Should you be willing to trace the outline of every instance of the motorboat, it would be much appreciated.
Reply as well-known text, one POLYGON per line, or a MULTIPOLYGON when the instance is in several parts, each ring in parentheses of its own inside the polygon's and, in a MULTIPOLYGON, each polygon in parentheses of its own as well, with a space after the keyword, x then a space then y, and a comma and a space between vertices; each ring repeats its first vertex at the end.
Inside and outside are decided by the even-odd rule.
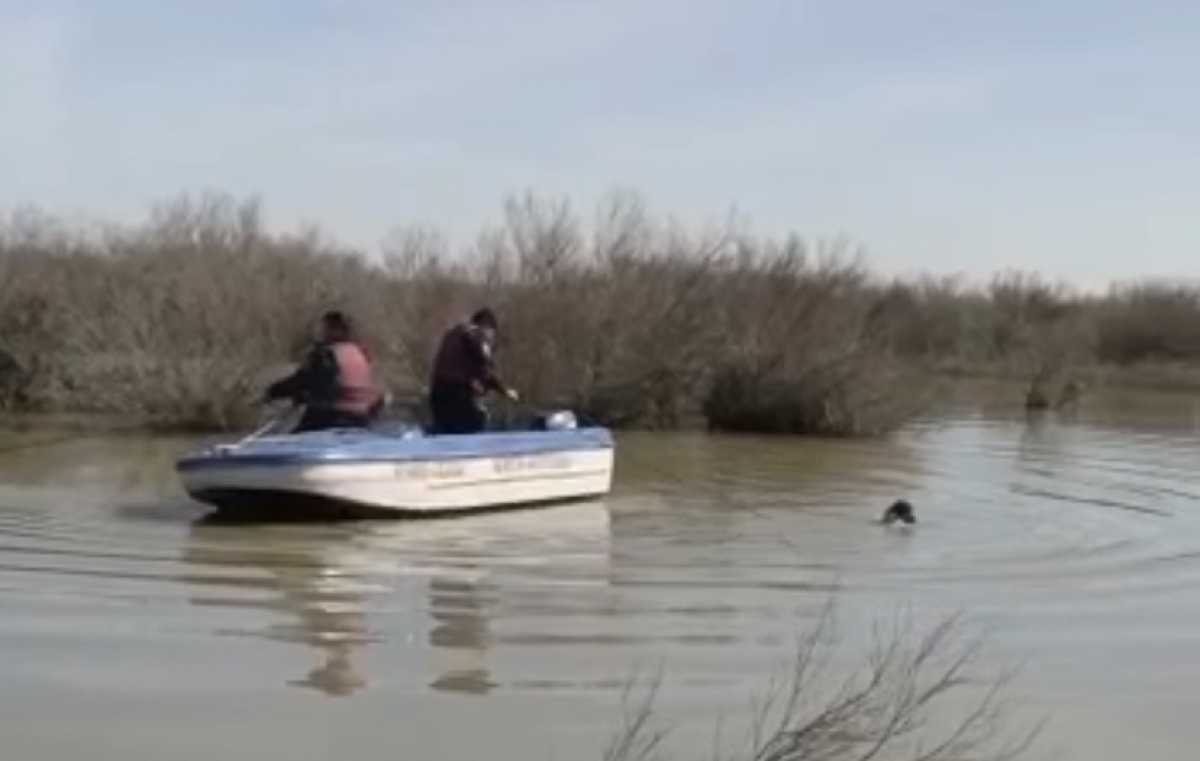
POLYGON ((224 515, 249 514, 276 517, 406 517, 440 515, 597 498, 610 492, 615 444, 607 428, 568 425, 539 430, 494 431, 465 435, 430 435, 413 426, 398 430, 338 429, 280 435, 266 435, 211 446, 178 459, 176 467, 186 492, 194 499, 214 506, 224 515))

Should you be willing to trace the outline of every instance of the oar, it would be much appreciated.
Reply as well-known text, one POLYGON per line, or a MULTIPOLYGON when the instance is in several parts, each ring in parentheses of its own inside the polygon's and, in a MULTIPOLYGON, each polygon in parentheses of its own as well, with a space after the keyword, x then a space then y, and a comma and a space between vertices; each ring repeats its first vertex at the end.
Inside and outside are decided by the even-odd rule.
POLYGON ((252 442, 266 434, 276 427, 280 422, 296 408, 296 405, 289 405, 277 414, 272 415, 268 421, 234 444, 235 447, 240 447, 252 442))

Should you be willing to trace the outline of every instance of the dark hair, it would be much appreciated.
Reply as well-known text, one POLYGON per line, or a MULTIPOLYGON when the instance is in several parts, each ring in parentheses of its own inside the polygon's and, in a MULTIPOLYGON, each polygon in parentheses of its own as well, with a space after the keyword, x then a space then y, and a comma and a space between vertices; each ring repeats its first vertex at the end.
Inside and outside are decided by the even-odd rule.
POLYGON ((323 314, 321 320, 322 326, 328 331, 348 340, 353 337, 353 326, 351 321, 342 311, 332 310, 323 314))
POLYGON ((482 327, 490 328, 493 330, 498 330, 498 322, 494 313, 490 308, 484 307, 475 312, 470 318, 470 322, 475 325, 482 327))

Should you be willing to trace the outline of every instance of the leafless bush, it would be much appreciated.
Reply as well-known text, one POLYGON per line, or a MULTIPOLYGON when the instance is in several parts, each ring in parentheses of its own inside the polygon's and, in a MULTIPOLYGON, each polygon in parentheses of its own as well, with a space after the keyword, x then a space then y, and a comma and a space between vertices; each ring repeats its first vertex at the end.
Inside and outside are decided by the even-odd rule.
POLYGON ((465 267, 452 261, 448 243, 439 232, 426 228, 413 227, 395 229, 383 243, 384 279, 378 295, 385 303, 381 311, 381 321, 372 328, 377 334, 375 342, 383 353, 396 364, 391 375, 410 395, 419 396, 431 369, 432 359, 443 331, 479 303, 479 288, 473 284, 465 267))
POLYGON ((694 235, 651 224, 637 198, 626 195, 614 197, 602 208, 590 238, 564 201, 542 201, 528 196, 507 206, 506 226, 483 237, 476 254, 483 297, 500 308, 510 340, 503 348, 506 373, 534 398, 578 408, 588 416, 606 423, 674 428, 696 404, 708 376, 713 350, 721 339, 718 325, 709 319, 721 286, 718 264, 729 251, 731 238, 723 229, 694 235))
POLYGON ((31 406, 131 413, 172 425, 229 426, 243 419, 258 387, 263 364, 286 361, 318 309, 352 302, 361 309, 362 286, 373 283, 372 271, 360 257, 321 242, 317 237, 268 236, 261 230, 257 202, 237 203, 225 196, 183 197, 157 208, 147 226, 106 230, 101 238, 69 245, 61 235, 6 232, 0 260, 7 276, 0 297, 0 345, 39 376, 31 393, 31 406))
MULTIPOLYGON (((1027 755, 1042 725, 1014 728, 1011 706, 1004 696, 1012 672, 990 677, 978 673, 980 646, 963 638, 959 618, 948 618, 920 636, 903 619, 877 629, 872 647, 852 673, 839 676, 833 673, 832 613, 827 611, 816 626, 799 638, 794 659, 753 703, 749 738, 744 747, 732 752, 718 746, 712 757, 738 761, 866 761, 892 759, 915 761, 1006 761, 1027 755)), ((624 723, 604 757, 605 761, 648 758, 663 745, 663 733, 653 718, 657 682, 640 697, 627 695, 624 723)))
POLYGON ((728 430, 829 434, 867 434, 887 431, 904 421, 919 405, 919 395, 895 393, 913 372, 908 362, 897 356, 887 300, 881 297, 860 262, 847 256, 846 244, 838 242, 811 258, 801 240, 794 239, 757 248, 753 242, 743 242, 736 266, 725 278, 731 296, 720 302, 727 339, 703 407, 711 427, 728 430))
POLYGON ((882 284, 874 280, 846 241, 812 245, 796 237, 775 241, 748 236, 733 220, 698 232, 655 221, 634 194, 613 195, 587 224, 565 200, 523 195, 506 203, 504 221, 466 250, 456 250, 434 229, 397 228, 376 258, 343 247, 312 229, 293 234, 268 231, 257 201, 213 194, 180 197, 156 207, 145 224, 131 227, 71 225, 29 208, 0 216, 0 407, 137 414, 164 425, 235 426, 245 420, 267 374, 296 360, 310 338, 310 323, 323 309, 340 308, 356 317, 381 373, 400 399, 421 400, 437 342, 445 329, 485 302, 501 313, 501 371, 530 399, 547 406, 567 406, 609 425, 671 428, 706 419, 714 428, 839 434, 881 432, 900 423, 918 407, 916 368, 995 362, 1031 380, 1031 391, 1071 382, 1072 368, 1093 361, 1200 361, 1200 290, 1146 285, 1116 289, 1105 299, 1084 298, 1030 274, 1006 273, 985 289, 970 289, 951 278, 882 284))
POLYGON ((880 308, 886 318, 894 347, 900 355, 925 361, 971 363, 990 360, 995 356, 991 334, 994 311, 987 295, 966 287, 959 276, 934 277, 925 276, 910 282, 896 281, 883 293, 880 308))
POLYGON ((1086 301, 1073 295, 1064 285, 1053 285, 1033 273, 1007 272, 993 279, 990 291, 993 308, 995 353, 1006 358, 1017 371, 1030 380, 1025 405, 1032 409, 1048 407, 1057 394, 1054 387, 1075 387, 1072 372, 1095 357, 1094 321, 1086 309, 1086 301))
POLYGON ((1048 283, 1036 273, 1009 271, 998 275, 993 279, 989 291, 993 309, 993 342, 997 354, 1008 355, 1026 349, 1042 327, 1053 324, 1066 317, 1074 305, 1065 286, 1048 283))
POLYGON ((1098 310, 1099 356, 1101 360, 1123 364, 1159 360, 1176 361, 1200 356, 1200 287, 1159 282, 1144 282, 1113 287, 1098 310))

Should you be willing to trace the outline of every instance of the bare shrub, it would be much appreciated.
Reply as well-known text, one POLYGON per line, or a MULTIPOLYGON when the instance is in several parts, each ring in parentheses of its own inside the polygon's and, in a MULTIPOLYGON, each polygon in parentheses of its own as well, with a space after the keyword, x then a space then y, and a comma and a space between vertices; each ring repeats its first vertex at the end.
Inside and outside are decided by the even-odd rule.
POLYGON ((991 338, 993 310, 987 295, 966 287, 959 276, 923 276, 911 282, 896 281, 883 293, 879 307, 886 318, 896 352, 903 356, 937 363, 944 366, 948 363, 970 364, 994 359, 991 338))
POLYGON ((1175 361, 1200 357, 1200 287, 1159 282, 1145 282, 1114 286, 1107 297, 1098 307, 1098 356, 1101 360, 1123 364, 1159 360, 1175 361))
POLYGON ((345 248, 314 229, 282 234, 266 229, 258 201, 217 194, 178 197, 155 207, 145 224, 130 227, 69 224, 30 207, 0 215, 0 406, 23 409, 99 411, 142 416, 163 425, 231 427, 245 422, 266 377, 298 359, 311 337, 311 320, 334 307, 355 317, 385 380, 407 407, 420 414, 435 346, 444 330, 484 303, 494 307, 502 319, 500 371, 536 405, 574 408, 588 419, 614 426, 674 428, 705 420, 717 429, 836 434, 876 433, 894 428, 919 407, 926 377, 918 371, 990 364, 1030 380, 1031 397, 1053 398, 1055 385, 1067 389, 1088 362, 1200 362, 1200 289, 1153 284, 1118 287, 1105 298, 1085 298, 1028 273, 1002 273, 986 289, 968 288, 952 277, 883 284, 874 280, 845 240, 813 246, 796 237, 773 241, 750 236, 733 220, 695 231, 655 220, 635 194, 614 194, 587 223, 566 201, 527 194, 508 200, 502 225, 482 233, 473 247, 456 251, 435 229, 399 228, 384 241, 380 258, 345 248))
POLYGON ((994 277, 990 290, 994 316, 993 337, 995 354, 1006 358, 1015 369, 1030 381, 1025 403, 1029 409, 1050 407, 1054 387, 1073 383, 1072 372, 1095 356, 1094 322, 1086 309, 1086 302, 1072 295, 1067 286, 1051 284, 1034 273, 1008 272, 994 277))
MULTIPOLYGON (((749 737, 743 748, 730 752, 718 746, 712 758, 739 761, 869 761, 876 759, 906 759, 910 761, 1006 761, 1027 755, 1042 726, 1014 728, 1010 702, 1004 696, 1013 672, 988 677, 979 672, 980 643, 963 640, 959 617, 948 618, 921 635, 903 618, 876 629, 874 643, 856 668, 840 677, 833 674, 832 613, 828 609, 814 628, 799 637, 794 658, 752 704, 749 737)), ((625 695, 626 715, 622 727, 604 757, 605 761, 647 758, 663 744, 663 733, 653 718, 657 681, 640 697, 625 695)))
MULTIPOLYGON (((244 422, 259 388, 264 363, 287 362, 318 310, 350 302, 361 308, 359 297, 375 280, 362 257, 321 242, 317 236, 269 236, 261 230, 257 202, 215 196, 183 197, 157 207, 145 227, 105 230, 103 238, 76 243, 51 232, 29 232, 29 223, 7 228, 0 260, 9 276, 0 297, 0 345, 39 375, 31 406, 139 414, 154 422, 174 426, 227 427, 244 422)), ((37 222, 53 232, 55 223, 37 222)))
POLYGON ((709 319, 721 285, 717 266, 733 239, 724 231, 707 231, 695 236, 651 225, 637 197, 615 196, 602 208, 590 238, 565 201, 525 197, 506 206, 506 226, 482 237, 475 256, 482 298, 496 306, 503 315, 504 335, 518 337, 503 344, 505 373, 531 396, 550 404, 570 405, 593 419, 610 424, 675 428, 697 404, 720 336, 718 326, 709 319))
POLYGON ((376 324, 377 342, 382 350, 396 364, 391 375, 410 397, 420 397, 430 372, 433 357, 442 333, 476 304, 479 290, 473 285, 464 267, 452 262, 447 241, 437 231, 426 228, 413 227, 395 229, 383 242, 384 280, 376 297, 382 299, 380 322, 376 324))
POLYGON ((886 309, 861 262, 847 255, 847 244, 839 241, 819 252, 812 262, 802 241, 793 237, 781 244, 742 242, 736 266, 725 277, 731 292, 720 304, 727 341, 703 407, 710 427, 727 430, 828 434, 867 434, 887 431, 904 421, 918 407, 919 395, 895 393, 913 370, 895 354, 886 309))

